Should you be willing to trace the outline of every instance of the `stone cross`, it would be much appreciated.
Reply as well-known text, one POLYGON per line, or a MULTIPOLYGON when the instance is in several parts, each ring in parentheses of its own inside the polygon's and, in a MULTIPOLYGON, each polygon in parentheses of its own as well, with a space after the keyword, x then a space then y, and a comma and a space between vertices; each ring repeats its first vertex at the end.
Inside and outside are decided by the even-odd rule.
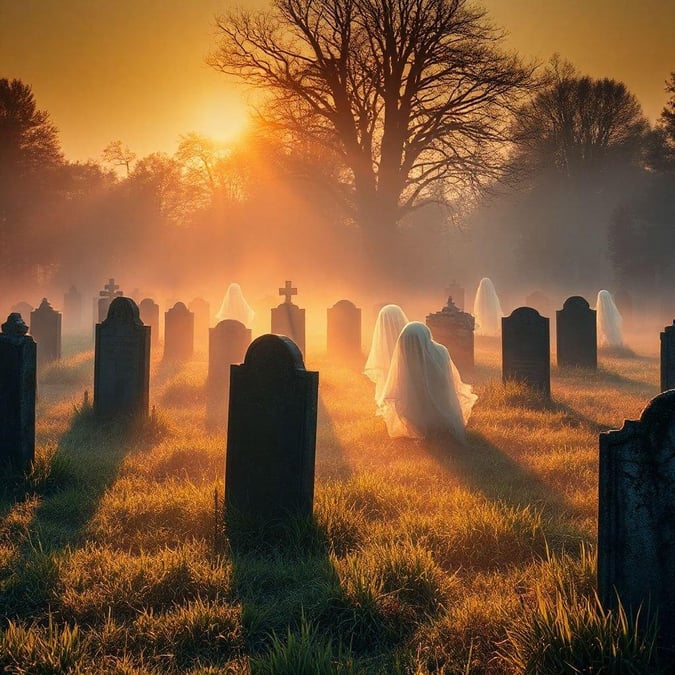
POLYGON ((119 290, 119 285, 115 284, 114 278, 110 278, 108 282, 104 287, 104 290, 100 291, 99 294, 102 298, 105 298, 111 301, 116 297, 123 295, 123 292, 119 290))
POLYGON ((285 303, 291 303, 291 298, 293 295, 297 295, 298 291, 297 288, 292 288, 292 282, 286 279, 285 283, 285 287, 279 289, 279 295, 285 296, 285 303))

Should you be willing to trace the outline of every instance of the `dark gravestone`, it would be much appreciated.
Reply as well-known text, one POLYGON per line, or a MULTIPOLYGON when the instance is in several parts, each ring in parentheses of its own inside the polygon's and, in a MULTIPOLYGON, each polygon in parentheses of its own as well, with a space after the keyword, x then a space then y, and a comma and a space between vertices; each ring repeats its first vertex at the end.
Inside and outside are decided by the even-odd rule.
POLYGON ((38 368, 61 358, 61 343, 62 321, 61 313, 54 310, 45 297, 38 308, 31 313, 30 332, 37 344, 37 360, 38 368))
POLYGON ((215 423, 221 420, 225 421, 230 388, 230 366, 234 364, 241 364, 244 360, 247 349, 251 342, 252 331, 239 321, 227 319, 220 322, 213 328, 209 329, 209 359, 207 383, 207 417, 210 422, 215 423))
POLYGON ((159 327, 160 318, 159 305, 149 298, 145 298, 140 302, 139 309, 140 318, 144 325, 149 326, 151 330, 151 343, 153 347, 158 345, 160 332, 159 327))
POLYGON ((110 306, 107 318, 96 326, 94 370, 94 410, 96 415, 107 419, 135 416, 147 416, 149 403, 150 329, 141 322, 138 307, 131 298, 119 297, 113 300, 110 306))
POLYGON ((285 296, 285 302, 276 307, 271 310, 271 330, 272 334, 287 336, 295 343, 300 350, 301 354, 305 355, 305 309, 300 308, 291 302, 291 297, 297 294, 297 289, 292 287, 291 281, 285 281, 285 287, 279 289, 279 294, 285 296))
POLYGON ((426 316, 426 323, 432 334, 433 339, 446 347, 455 365, 462 375, 470 373, 474 366, 474 336, 475 318, 457 307, 452 297, 449 297, 446 306, 440 311, 426 316))
POLYGON ((669 391, 654 398, 643 411, 639 421, 625 420, 622 430, 600 433, 599 441, 598 584, 600 599, 606 608, 616 608, 617 594, 625 609, 634 616, 640 610, 643 624, 658 611, 660 645, 667 650, 675 651, 675 491, 675 391, 669 391))
POLYGON ((195 298, 189 303, 188 308, 194 315, 194 332, 195 342, 199 345, 206 345, 210 338, 210 306, 208 302, 202 298, 195 298))
POLYGON ((225 484, 226 506, 230 510, 262 522, 279 521, 294 513, 309 517, 313 509, 314 474, 318 389, 318 372, 306 371, 298 347, 288 337, 264 334, 250 345, 242 365, 231 367, 231 378, 225 484))
POLYGON ((64 294, 63 317, 64 331, 67 333, 76 333, 82 331, 84 327, 83 316, 83 303, 81 294, 77 290, 75 286, 71 286, 68 292, 64 294))
POLYGON ((556 311, 557 334, 556 339, 557 363, 559 367, 583 367, 597 370, 597 333, 596 310, 591 309, 588 302, 582 296, 571 296, 564 302, 562 310, 556 311))
POLYGON ((512 312, 511 316, 502 318, 502 369, 503 381, 518 381, 539 392, 546 398, 550 398, 550 346, 549 319, 541 316, 534 308, 520 307, 512 312))
POLYGON ((453 280, 445 290, 447 295, 452 301, 459 310, 464 311, 465 307, 465 289, 460 285, 453 279, 453 280))
POLYGON ((675 389, 675 319, 673 325, 665 327, 663 332, 660 334, 661 346, 661 391, 666 391, 671 389, 675 389))
POLYGON ((16 313, 21 315, 22 319, 26 325, 30 328, 30 324, 29 323, 31 314, 34 309, 34 307, 28 303, 23 301, 14 305, 11 309, 11 313, 16 313))
POLYGON ((169 360, 184 361, 188 360, 192 357, 194 349, 194 314, 188 310, 184 303, 178 301, 172 308, 165 313, 164 352, 164 359, 169 360))
POLYGON ((341 362, 353 363, 358 361, 360 363, 363 358, 361 340, 362 316, 361 309, 356 307, 350 300, 341 300, 327 310, 327 351, 329 356, 341 362))
POLYGON ((36 344, 31 336, 26 335, 28 328, 18 313, 10 313, 6 323, 1 325, 0 340, 0 464, 7 465, 22 471, 29 468, 34 458, 35 442, 36 353, 36 344))
POLYGON ((103 322, 107 316, 110 305, 116 297, 122 297, 123 293, 115 283, 114 278, 110 278, 104 289, 99 292, 99 297, 95 300, 97 311, 94 316, 98 318, 99 323, 103 322))

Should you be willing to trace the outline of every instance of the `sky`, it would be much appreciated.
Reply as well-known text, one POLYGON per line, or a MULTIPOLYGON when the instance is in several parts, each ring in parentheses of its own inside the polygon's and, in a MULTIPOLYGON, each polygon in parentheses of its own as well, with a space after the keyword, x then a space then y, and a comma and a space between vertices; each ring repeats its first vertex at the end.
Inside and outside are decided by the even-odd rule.
MULTIPOLYGON (((59 130, 63 150, 68 160, 101 160, 101 150, 112 140, 122 140, 140 157, 156 151, 174 152, 183 133, 199 132, 224 141, 232 140, 246 127, 248 94, 241 85, 209 67, 204 60, 216 45, 215 16, 235 5, 228 0, 0 0, 0 77, 17 78, 32 86, 39 108, 47 111, 59 130)), ((675 0, 482 0, 491 20, 507 32, 505 47, 519 52, 523 57, 545 63, 556 51, 585 74, 622 80, 639 99, 648 118, 654 122, 666 102, 665 81, 675 68, 675 0)), ((237 3, 254 8, 267 6, 265 0, 247 0, 237 3)))

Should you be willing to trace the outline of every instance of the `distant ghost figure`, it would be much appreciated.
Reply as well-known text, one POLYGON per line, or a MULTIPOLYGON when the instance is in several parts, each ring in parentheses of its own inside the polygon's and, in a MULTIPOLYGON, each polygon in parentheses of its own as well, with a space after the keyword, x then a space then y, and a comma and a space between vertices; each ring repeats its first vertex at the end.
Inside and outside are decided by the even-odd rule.
POLYGON ((237 320, 249 328, 255 315, 254 311, 250 306, 245 299, 238 283, 231 283, 228 288, 219 310, 216 316, 218 322, 227 319, 237 320))
POLYGON ((401 331, 408 322, 406 315, 398 305, 388 304, 380 309, 374 328, 370 351, 365 365, 364 372, 375 384, 375 401, 379 398, 386 379, 395 345, 401 331))
POLYGON ((499 299, 497 295, 493 284, 490 279, 486 277, 481 280, 476 293, 474 304, 474 315, 476 322, 475 334, 485 336, 497 336, 501 334, 501 319, 503 314, 499 299))
POLYGON ((450 433, 459 440, 463 440, 465 427, 477 398, 470 385, 464 384, 445 347, 433 341, 428 326, 419 322, 410 322, 402 330, 395 347, 388 375, 378 404, 390 437, 424 438, 438 434, 450 433))
POLYGON ((622 322, 622 318, 618 310, 610 293, 606 290, 602 290, 598 292, 596 304, 597 329, 598 347, 623 347, 622 322))

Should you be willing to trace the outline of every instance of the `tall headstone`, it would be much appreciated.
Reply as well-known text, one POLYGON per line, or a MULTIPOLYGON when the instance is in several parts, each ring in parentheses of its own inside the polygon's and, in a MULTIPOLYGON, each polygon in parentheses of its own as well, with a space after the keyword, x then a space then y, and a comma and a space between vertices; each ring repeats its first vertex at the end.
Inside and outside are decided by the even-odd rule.
POLYGON ((540 315, 535 309, 527 307, 519 307, 508 317, 502 318, 502 373, 503 381, 518 381, 539 392, 546 398, 550 398, 550 346, 549 319, 540 315))
POLYGON ((291 297, 297 294, 297 288, 293 288, 291 281, 286 281, 284 288, 279 288, 279 295, 285 296, 285 301, 271 310, 271 331, 273 334, 282 335, 290 338, 297 346, 300 350, 301 354, 305 355, 305 308, 300 308, 291 301, 291 297))
POLYGON ((675 654, 675 494, 675 391, 668 391, 653 398, 641 414, 639 421, 625 420, 622 430, 600 433, 599 438, 599 488, 597 581, 600 598, 606 608, 615 608, 618 597, 626 611, 634 615, 639 609, 643 622, 658 612, 660 646, 675 654))
POLYGON ((27 334, 28 328, 18 313, 11 313, 1 327, 0 338, 0 465, 9 465, 18 470, 27 470, 34 459, 35 441, 36 351, 36 344, 32 337, 27 334))
POLYGON ((159 344, 159 340, 160 328, 159 330, 160 316, 159 305, 150 298, 145 298, 140 302, 139 309, 140 318, 144 325, 149 326, 151 330, 151 343, 153 347, 157 346, 159 344))
POLYGON ((308 517, 312 515, 313 501, 318 391, 318 372, 306 371, 300 350, 288 337, 275 335, 262 335, 249 346, 243 365, 231 366, 231 379, 225 484, 226 508, 260 521, 269 522, 283 520, 292 512, 308 517))
POLYGON ((426 323, 432 334, 433 339, 446 347, 454 363, 462 375, 470 374, 474 366, 474 340, 475 318, 470 314, 462 311, 455 303, 452 297, 448 297, 447 305, 441 311, 427 315, 426 323))
POLYGON ((227 407, 229 399, 230 383, 230 366, 234 364, 241 364, 244 360, 247 349, 251 342, 252 331, 239 321, 227 319, 220 322, 213 328, 209 329, 209 359, 207 383, 207 417, 209 421, 215 423, 226 420, 227 407))
POLYGON ((445 289, 447 296, 451 299, 454 304, 460 311, 464 311, 465 307, 465 289, 453 279, 449 286, 445 289))
POLYGON ((565 300, 562 309, 556 311, 557 334, 556 339, 557 363, 559 367, 582 367, 592 369, 597 369, 597 333, 596 310, 591 309, 588 302, 582 296, 571 296, 565 300))
POLYGON ((194 335, 196 344, 205 346, 210 338, 210 304, 204 299, 199 297, 194 299, 189 303, 188 308, 194 315, 194 335))
POLYGON ((340 300, 331 308, 327 309, 327 351, 329 356, 334 358, 341 362, 349 363, 360 362, 363 358, 361 341, 362 315, 361 309, 356 307, 350 300, 340 300))
POLYGON ((12 306, 10 312, 20 314, 25 324, 30 328, 30 324, 29 323, 31 314, 34 309, 32 305, 24 301, 22 301, 12 306))
POLYGON ((83 307, 82 296, 73 284, 70 288, 64 295, 63 316, 63 330, 67 333, 76 333, 82 331, 84 327, 83 316, 83 307))
POLYGON ((182 302, 177 302, 172 308, 165 313, 164 354, 164 360, 186 361, 192 358, 194 350, 194 314, 187 309, 186 305, 182 302))
POLYGON ((673 325, 665 327, 663 332, 660 334, 661 348, 661 391, 675 389, 675 319, 673 325))
POLYGON ((119 289, 119 285, 115 284, 114 278, 110 278, 108 282, 99 293, 99 297, 95 301, 97 311, 95 315, 98 319, 99 323, 106 319, 111 302, 117 297, 123 297, 123 292, 119 289))
POLYGON ((131 298, 117 297, 111 302, 107 318, 96 326, 94 370, 94 410, 97 416, 108 419, 115 419, 148 415, 149 397, 150 345, 150 327, 144 326, 140 318, 138 307, 131 298))
POLYGON ((31 312, 30 332, 37 344, 37 363, 39 368, 61 358, 62 314, 53 309, 47 299, 43 298, 39 308, 31 312))

